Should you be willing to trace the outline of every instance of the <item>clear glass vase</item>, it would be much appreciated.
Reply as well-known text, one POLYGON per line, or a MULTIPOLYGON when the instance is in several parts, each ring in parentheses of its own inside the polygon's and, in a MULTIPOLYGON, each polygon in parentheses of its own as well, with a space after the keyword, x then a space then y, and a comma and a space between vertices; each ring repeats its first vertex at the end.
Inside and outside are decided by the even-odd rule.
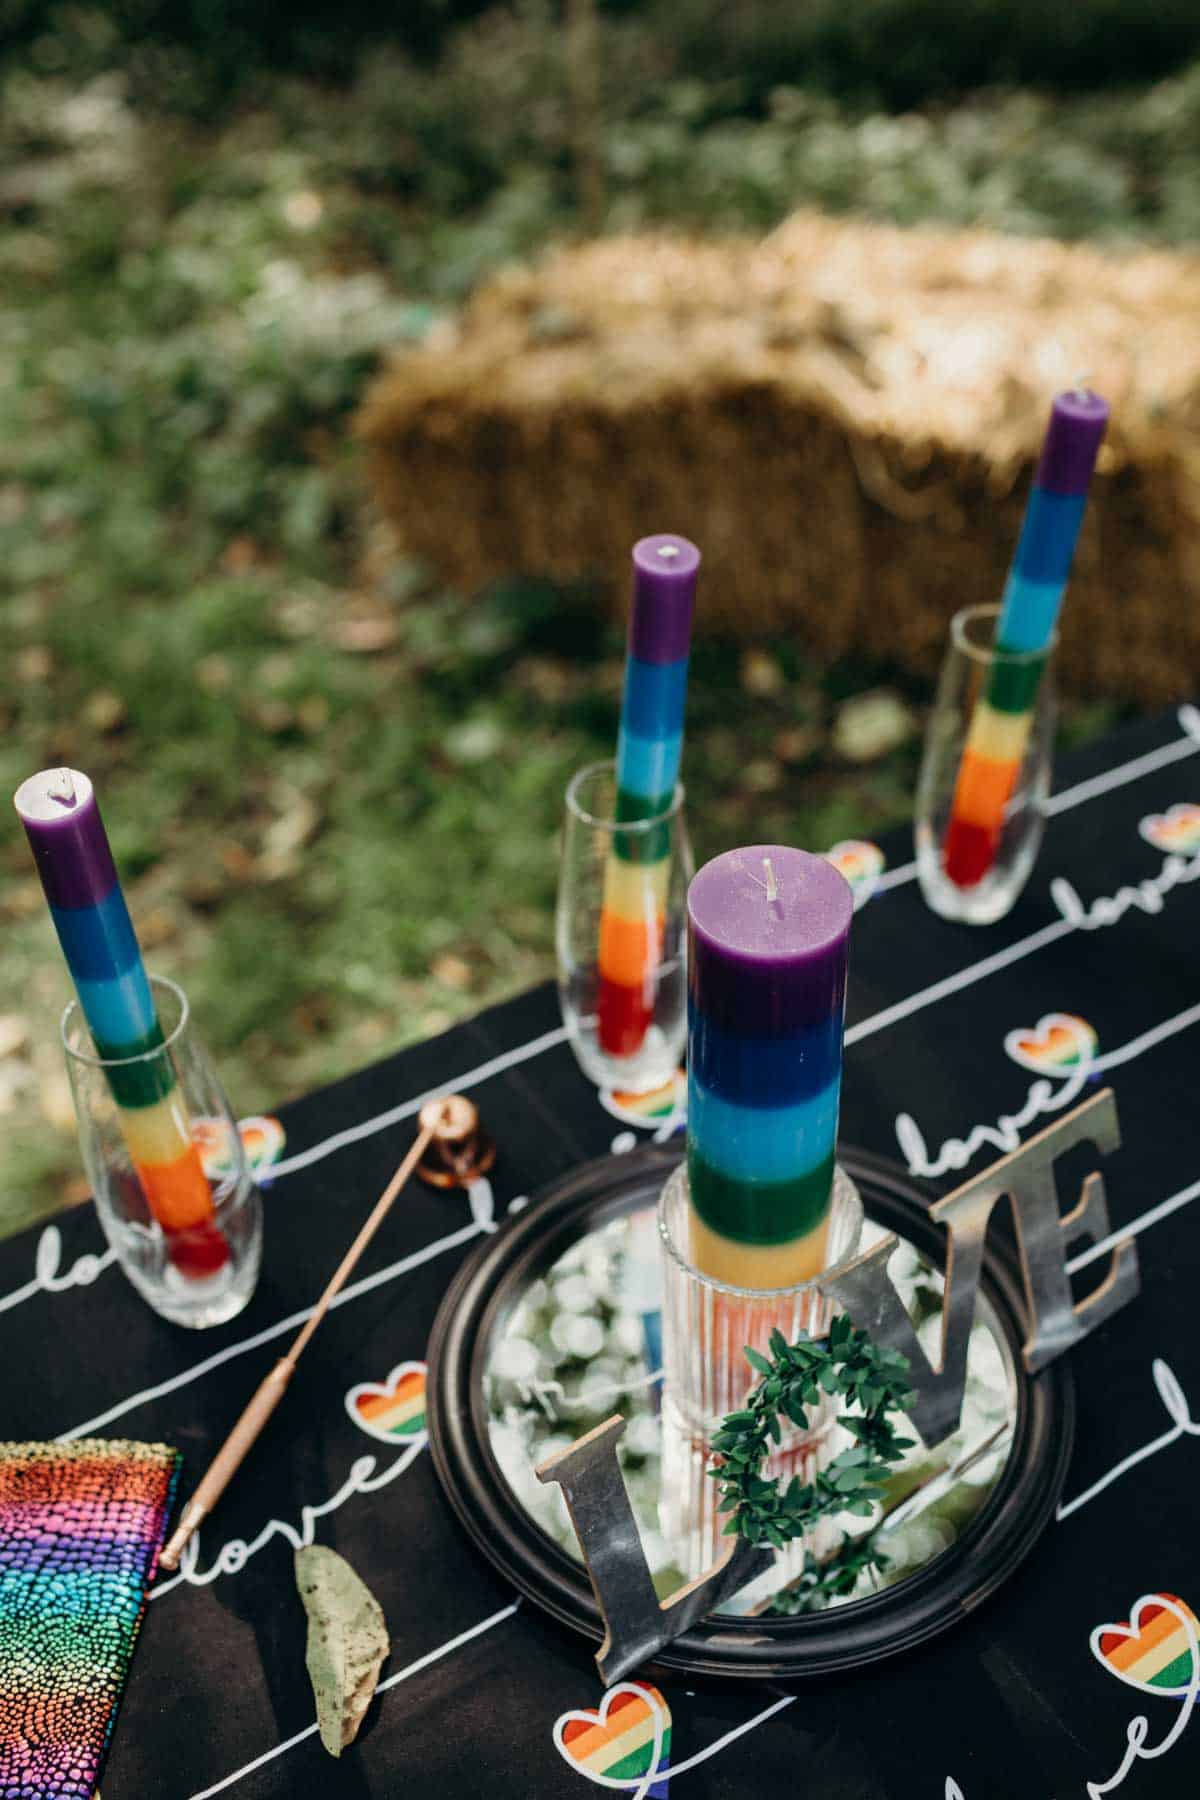
MULTIPOLYGON (((669 1541, 679 1545, 685 1572, 691 1579, 712 1563, 721 1550, 724 1521, 718 1510, 711 1441, 726 1415, 740 1409, 759 1378, 744 1357, 747 1346, 767 1354, 772 1331, 779 1329, 790 1344, 803 1332, 816 1339, 828 1335, 837 1306, 820 1291, 817 1278, 793 1286, 766 1290, 738 1288, 719 1281, 696 1268, 690 1260, 690 1201, 686 1163, 669 1176, 659 1201, 658 1228, 663 1267, 662 1528, 669 1541)), ((849 1440, 838 1428, 838 1403, 827 1398, 810 1411, 807 1428, 787 1426, 762 1471, 765 1478, 809 1481, 849 1440)), ((829 1211, 825 1253, 826 1271, 848 1263, 858 1252, 865 1215, 858 1189, 842 1167, 836 1167, 829 1211)), ((818 1555, 838 1540, 838 1528, 824 1523, 777 1555, 775 1567, 754 1594, 773 1591, 799 1575, 807 1549, 818 1555)))
POLYGON ((215 1072, 192 1027, 186 995, 175 984, 160 977, 149 978, 164 1042, 138 1055, 114 1059, 98 1056, 79 1002, 72 1001, 63 1014, 61 1032, 77 1118, 82 1155, 104 1234, 130 1282, 157 1313, 176 1323, 197 1329, 222 1323, 239 1314, 254 1292, 261 1259, 262 1229, 261 1198, 250 1173, 238 1127, 215 1072))
POLYGON ((942 918, 974 924, 993 923, 1009 913, 1029 877, 1041 844, 1051 780, 1056 708, 1052 661, 1055 642, 1037 652, 1003 652, 994 647, 999 606, 966 607, 952 618, 949 643, 927 732, 917 791, 914 826, 918 878, 928 906, 942 918))
POLYGON ((670 807, 652 818, 624 821, 616 818, 617 794, 614 763, 603 761, 580 770, 567 787, 556 915, 556 948, 560 1002, 569 1040, 584 1073, 599 1086, 638 1096, 674 1080, 686 1042, 686 893, 694 868, 685 822, 683 788, 677 785, 670 807))

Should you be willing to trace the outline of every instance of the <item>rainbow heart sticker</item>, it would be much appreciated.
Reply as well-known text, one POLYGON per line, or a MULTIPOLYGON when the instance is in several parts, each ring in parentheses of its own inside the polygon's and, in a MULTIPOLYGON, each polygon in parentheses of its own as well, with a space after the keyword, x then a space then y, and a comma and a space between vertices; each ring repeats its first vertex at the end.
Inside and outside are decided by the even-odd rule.
POLYGON ((845 840, 835 844, 824 856, 844 877, 851 886, 855 911, 865 904, 875 892, 885 867, 885 857, 877 845, 865 840, 845 840))
MULTIPOLYGON (((286 1140, 284 1129, 275 1117, 255 1115, 238 1121, 238 1129, 250 1169, 256 1174, 270 1168, 280 1157, 286 1140)), ((191 1120, 191 1133, 200 1155, 205 1175, 211 1180, 230 1175, 233 1171, 228 1154, 227 1129, 225 1121, 213 1117, 199 1116, 191 1120)))
POLYGON ((671 1714, 662 1692, 647 1682, 619 1682, 606 1693, 599 1708, 566 1712, 554 1723, 553 1741, 566 1762, 598 1785, 629 1790, 640 1780, 639 1795, 646 1793, 655 1775, 665 1775, 671 1742, 671 1714))
POLYGON ((1033 1029, 1019 1028, 1008 1033, 1004 1040, 1004 1048, 1009 1057, 1022 1066, 1039 1074, 1059 1074, 1072 1071, 1082 1064, 1094 1061, 1098 1046, 1097 1034, 1088 1022, 1079 1016, 1058 1012, 1045 1014, 1033 1029))
POLYGON ((1178 803, 1171 806, 1165 814, 1152 814, 1142 819, 1138 827, 1140 835, 1154 847, 1168 853, 1190 856, 1200 852, 1200 806, 1190 803, 1178 803))
POLYGON ((383 1384, 364 1382, 353 1387, 345 1396, 346 1411, 353 1422, 369 1435, 383 1442, 393 1443, 399 1440, 413 1440, 425 1434, 426 1392, 427 1369, 424 1362, 408 1361, 395 1366, 383 1384))
POLYGON ((1140 1597, 1126 1622, 1097 1626, 1088 1640, 1093 1653, 1105 1668, 1120 1680, 1142 1692, 1178 1698, 1190 1693, 1197 1678, 1197 1668, 1200 1661, 1200 1621, 1186 1603, 1173 1594, 1157 1593, 1140 1597))
POLYGON ((645 1093, 639 1094, 608 1088, 600 1089, 599 1098, 606 1111, 622 1122, 650 1128, 677 1114, 682 1125, 686 1110, 687 1084, 685 1072, 679 1069, 671 1078, 645 1093))

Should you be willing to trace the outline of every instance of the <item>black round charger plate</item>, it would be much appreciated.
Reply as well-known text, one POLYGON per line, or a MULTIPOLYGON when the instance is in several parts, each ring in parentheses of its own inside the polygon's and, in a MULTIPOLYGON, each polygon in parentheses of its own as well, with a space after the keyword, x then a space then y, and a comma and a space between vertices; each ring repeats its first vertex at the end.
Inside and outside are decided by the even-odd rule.
MULTIPOLYGON (((787 1618, 715 1614, 659 1651, 657 1664, 698 1675, 779 1682, 827 1675, 879 1661, 949 1629, 1012 1576, 1054 1514, 1070 1458, 1074 1429, 1074 1387, 1065 1358, 1028 1377, 1021 1360, 1026 1308, 1015 1261, 989 1240, 981 1286, 1004 1338, 1017 1389, 1011 1450, 993 1491, 954 1543, 895 1586, 819 1613, 787 1618)), ((579 1239, 627 1213, 655 1204, 664 1180, 681 1156, 678 1143, 598 1159, 559 1179, 464 1261, 444 1297, 429 1344, 428 1425, 435 1467, 453 1509, 479 1549, 521 1593, 563 1623, 599 1644, 605 1630, 586 1573, 528 1514, 502 1472, 491 1447, 483 1377, 490 1348, 526 1289, 579 1239)), ((898 1234, 944 1270, 944 1233, 928 1216, 929 1195, 891 1162, 843 1148, 839 1159, 860 1188, 868 1219, 898 1234)))

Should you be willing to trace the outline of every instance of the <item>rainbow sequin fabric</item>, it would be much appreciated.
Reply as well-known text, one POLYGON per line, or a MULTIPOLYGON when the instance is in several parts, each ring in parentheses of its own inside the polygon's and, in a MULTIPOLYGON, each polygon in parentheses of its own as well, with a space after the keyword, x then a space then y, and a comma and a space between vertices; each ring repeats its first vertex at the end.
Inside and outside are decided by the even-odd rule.
POLYGON ((0 1800, 91 1800, 112 1728, 169 1513, 179 1466, 178 1452, 164 1445, 100 1439, 61 1443, 0 1443, 0 1800))

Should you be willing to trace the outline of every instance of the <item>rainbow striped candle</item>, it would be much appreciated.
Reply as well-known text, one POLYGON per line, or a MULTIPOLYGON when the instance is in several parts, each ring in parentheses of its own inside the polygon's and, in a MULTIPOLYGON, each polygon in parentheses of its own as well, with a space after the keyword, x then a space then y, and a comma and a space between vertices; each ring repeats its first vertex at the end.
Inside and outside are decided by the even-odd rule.
POLYGON ((997 650, 1022 660, 995 663, 984 696, 976 706, 959 770, 943 851, 944 872, 957 887, 974 887, 986 876, 995 859, 1007 806, 1019 777, 1030 731, 1035 700, 1070 571, 1093 470, 1109 416, 1108 403, 1089 391, 1061 393, 1055 399, 1014 563, 1005 588, 996 641, 997 650))
POLYGON ((841 1074, 848 943, 854 901, 847 881, 825 858, 776 844, 727 851, 700 869, 688 891, 689 1001, 687 1151, 691 1210, 690 1256, 696 1267, 713 1278, 750 1289, 781 1288, 809 1279, 823 1268, 826 1228, 833 1181, 841 1074))
MULTIPOLYGON (((681 757, 690 637, 700 553, 691 541, 670 534, 642 538, 633 549, 634 587, 617 758, 617 823, 652 820, 669 810, 675 793, 681 757)), ((598 1037, 602 1051, 623 1059, 639 1052, 652 1017, 670 870, 669 826, 640 836, 618 836, 606 868, 599 946, 598 1037)))
POLYGON ((179 1453, 164 1445, 87 1439, 66 1443, 0 1443, 0 1794, 42 1800, 92 1800, 139 1628, 147 1585, 152 1580, 177 1477, 179 1453))
POLYGON ((145 1057, 164 1042, 143 963, 90 779, 76 770, 58 769, 36 773, 18 788, 14 803, 27 833, 57 933, 99 1057, 115 1065, 106 1071, 128 1150, 152 1214, 168 1236, 171 1260, 183 1275, 199 1279, 214 1274, 229 1258, 228 1246, 215 1220, 211 1191, 168 1056, 145 1057))

